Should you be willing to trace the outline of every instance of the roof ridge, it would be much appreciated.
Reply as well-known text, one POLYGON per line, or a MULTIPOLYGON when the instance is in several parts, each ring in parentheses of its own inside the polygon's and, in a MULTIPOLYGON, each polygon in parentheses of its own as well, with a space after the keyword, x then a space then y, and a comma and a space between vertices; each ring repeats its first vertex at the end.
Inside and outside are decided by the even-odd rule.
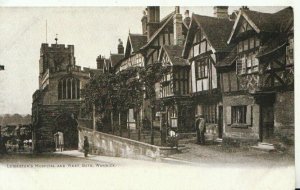
POLYGON ((246 13, 249 12, 253 12, 263 14, 273 15, 275 13, 270 13, 262 12, 254 10, 241 10, 246 13))

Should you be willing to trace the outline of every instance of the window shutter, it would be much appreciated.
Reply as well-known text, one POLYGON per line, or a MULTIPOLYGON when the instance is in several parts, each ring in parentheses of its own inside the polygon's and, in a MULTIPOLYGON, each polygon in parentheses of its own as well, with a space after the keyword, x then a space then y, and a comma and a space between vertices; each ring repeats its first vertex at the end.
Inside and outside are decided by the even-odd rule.
POLYGON ((252 125, 252 105, 248 105, 247 107, 246 116, 246 124, 248 125, 252 125))
POLYGON ((231 106, 227 106, 226 109, 226 124, 231 124, 231 114, 232 116, 231 110, 231 106))

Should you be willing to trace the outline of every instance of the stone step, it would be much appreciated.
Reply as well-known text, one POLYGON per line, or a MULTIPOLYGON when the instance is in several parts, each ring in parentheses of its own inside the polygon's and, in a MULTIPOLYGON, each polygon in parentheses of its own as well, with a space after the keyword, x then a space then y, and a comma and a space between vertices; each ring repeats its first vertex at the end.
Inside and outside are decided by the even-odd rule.
POLYGON ((254 146, 252 146, 250 147, 256 150, 262 151, 269 152, 275 151, 274 145, 273 144, 265 143, 258 143, 258 145, 254 146))
POLYGON ((215 142, 220 143, 222 143, 223 140, 221 138, 217 138, 215 141, 215 142))
POLYGON ((264 142, 260 142, 259 145, 274 146, 272 145, 274 144, 264 142))

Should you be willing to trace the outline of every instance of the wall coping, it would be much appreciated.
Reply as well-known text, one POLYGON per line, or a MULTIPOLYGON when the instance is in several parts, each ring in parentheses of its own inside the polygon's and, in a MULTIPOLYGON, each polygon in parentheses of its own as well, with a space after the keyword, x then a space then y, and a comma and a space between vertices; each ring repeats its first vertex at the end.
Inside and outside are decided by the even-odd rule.
MULTIPOLYGON (((101 132, 97 131, 94 132, 102 135, 105 135, 109 137, 115 138, 129 142, 131 142, 139 144, 150 147, 162 150, 168 150, 177 149, 175 148, 160 146, 153 145, 146 143, 134 140, 122 137, 121 137, 114 135, 101 132)), ((78 126, 79 129, 87 130, 91 132, 93 132, 93 130, 89 128, 84 127, 80 127, 78 126)))

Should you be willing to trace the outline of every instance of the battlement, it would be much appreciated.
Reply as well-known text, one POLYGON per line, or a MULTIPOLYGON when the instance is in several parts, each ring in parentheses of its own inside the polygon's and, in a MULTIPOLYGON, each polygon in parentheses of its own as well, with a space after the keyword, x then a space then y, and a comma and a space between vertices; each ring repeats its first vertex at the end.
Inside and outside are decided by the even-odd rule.
POLYGON ((51 50, 49 51, 54 50, 59 50, 70 51, 74 51, 74 45, 57 44, 51 44, 51 45, 47 43, 42 43, 41 48, 41 49, 45 50, 47 49, 48 51, 51 50))

